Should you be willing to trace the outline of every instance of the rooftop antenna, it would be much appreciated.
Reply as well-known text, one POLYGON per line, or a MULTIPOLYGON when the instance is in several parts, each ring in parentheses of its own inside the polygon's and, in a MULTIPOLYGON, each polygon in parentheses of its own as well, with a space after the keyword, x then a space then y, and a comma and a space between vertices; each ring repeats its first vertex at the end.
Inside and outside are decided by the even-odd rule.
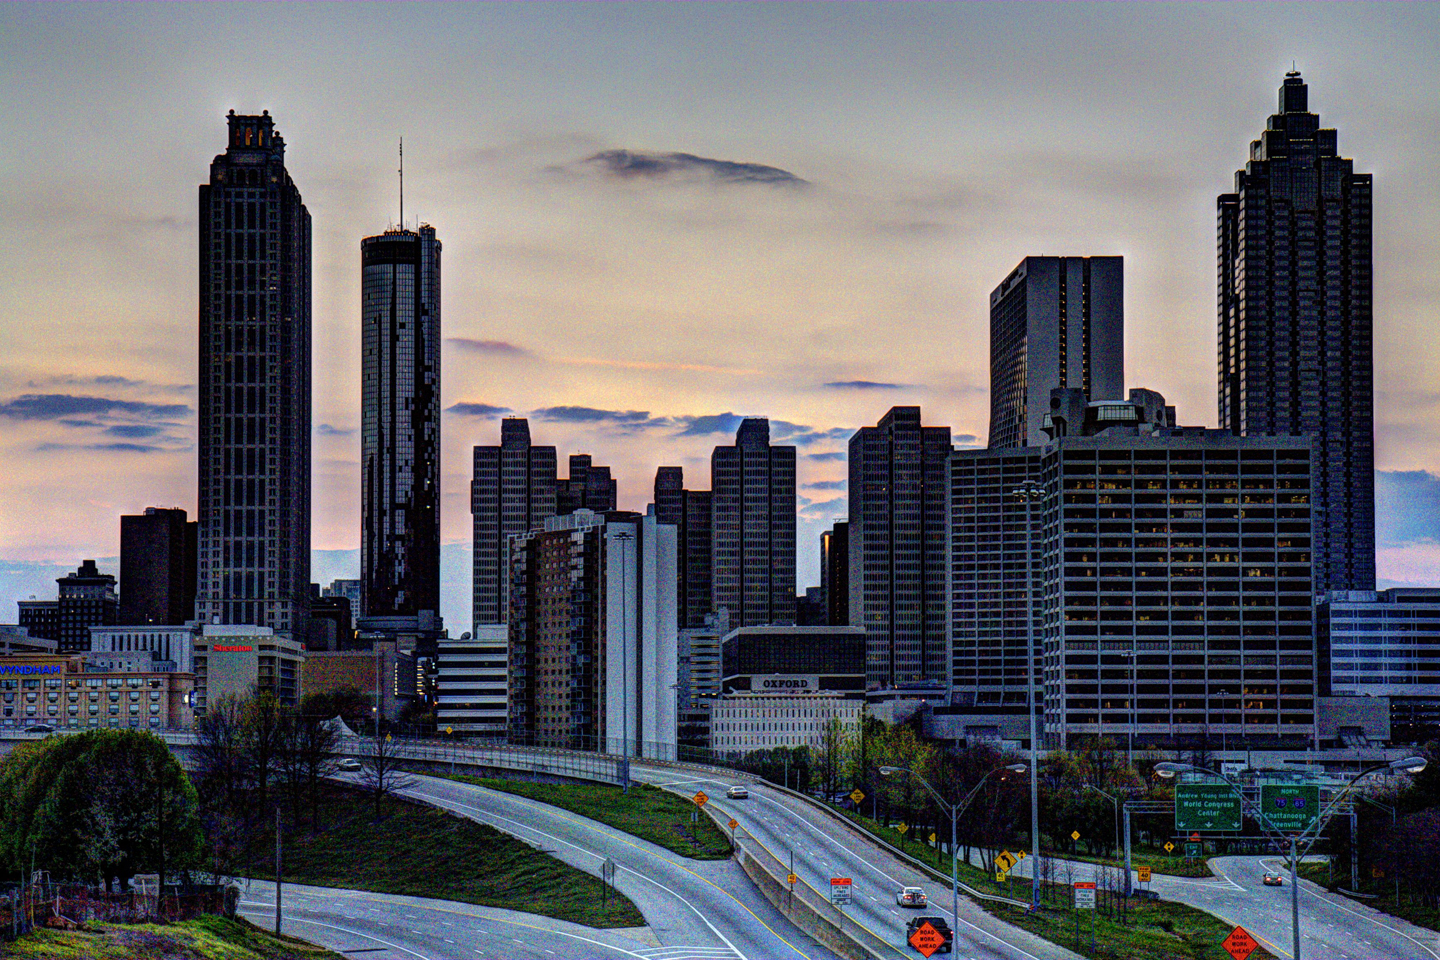
POLYGON ((400 212, 400 229, 405 230, 403 191, 403 135, 399 140, 399 190, 400 212))

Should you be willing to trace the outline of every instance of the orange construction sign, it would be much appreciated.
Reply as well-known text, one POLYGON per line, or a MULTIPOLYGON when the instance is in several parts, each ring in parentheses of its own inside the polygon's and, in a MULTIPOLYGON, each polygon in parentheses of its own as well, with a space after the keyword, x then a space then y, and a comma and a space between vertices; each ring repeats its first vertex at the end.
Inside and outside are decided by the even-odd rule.
POLYGON ((1238 925, 1221 944, 1235 960, 1246 960, 1258 946, 1254 938, 1238 925))
POLYGON ((944 936, 930 922, 924 922, 909 939, 909 943, 928 960, 936 951, 942 948, 945 942, 944 936))
POLYGON ((694 803, 698 806, 703 807, 708 800, 708 796, 702 791, 698 791, 693 798, 694 803))

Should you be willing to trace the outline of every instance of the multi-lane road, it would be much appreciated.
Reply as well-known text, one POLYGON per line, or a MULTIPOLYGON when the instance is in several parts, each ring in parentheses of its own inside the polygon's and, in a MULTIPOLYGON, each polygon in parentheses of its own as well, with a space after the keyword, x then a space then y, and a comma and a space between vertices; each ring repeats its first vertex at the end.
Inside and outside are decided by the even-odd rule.
POLYGON ((957 918, 952 912, 950 890, 851 830, 824 811, 789 794, 765 785, 637 764, 633 767, 637 778, 684 793, 704 789, 722 818, 738 821, 737 839, 743 846, 753 842, 788 871, 791 864, 799 880, 828 899, 832 877, 849 877, 852 881, 851 904, 843 909, 849 918, 892 947, 894 958, 916 956, 905 942, 905 924, 915 911, 899 907, 894 897, 903 886, 921 886, 931 900, 921 914, 943 916, 955 932, 954 954, 958 957, 1003 958, 1007 960, 1063 960, 1077 955, 995 918, 962 895, 957 918), (748 799, 726 800, 725 787, 742 782, 750 789, 748 799))
MULTIPOLYGON (((1281 960, 1293 957, 1292 904, 1289 876, 1281 857, 1223 856, 1209 860, 1215 878, 1184 878, 1155 873, 1149 886, 1163 899, 1190 905, 1243 928, 1281 960), (1262 877, 1266 871, 1284 872, 1283 886, 1264 886, 1262 877)), ((1440 960, 1440 934, 1379 912, 1302 879, 1300 898, 1301 957, 1322 960, 1440 960)), ((1063 861, 1081 881, 1093 879, 1097 868, 1090 863, 1063 861)), ((1015 874, 1029 877, 1029 859, 1016 865, 1015 874)))

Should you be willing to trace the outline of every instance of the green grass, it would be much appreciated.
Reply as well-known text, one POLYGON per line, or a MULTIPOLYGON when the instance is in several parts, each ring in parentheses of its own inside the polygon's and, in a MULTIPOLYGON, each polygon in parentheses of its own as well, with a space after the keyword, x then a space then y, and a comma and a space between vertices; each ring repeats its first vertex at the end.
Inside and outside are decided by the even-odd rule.
POLYGON ((617 786, 589 783, 546 783, 478 778, 461 775, 452 775, 445 778, 507 792, 552 805, 597 821, 658 845, 683 856, 699 860, 722 860, 731 857, 733 847, 724 832, 702 813, 694 823, 691 814, 699 811, 692 801, 649 785, 633 783, 628 796, 617 786))
MULTIPOLYGON (((642 926, 646 922, 632 903, 594 877, 492 828, 427 806, 388 797, 382 806, 382 822, 375 822, 372 798, 357 790, 332 784, 325 788, 321 829, 312 834, 307 820, 285 832, 283 879, 297 883, 450 900, 535 913, 599 928, 642 926)), ((262 879, 273 879, 273 837, 261 838, 244 873, 262 879)))
POLYGON ((25 960, 203 960, 340 960, 341 955, 288 936, 279 939, 242 919, 230 920, 215 915, 166 925, 122 925, 102 923, 87 923, 86 929, 69 931, 38 929, 3 948, 5 956, 25 960))
MULTIPOLYGON (((1396 903, 1394 882, 1392 878, 1368 878, 1360 877, 1359 892, 1377 895, 1372 899, 1368 897, 1356 900, 1375 909, 1431 930, 1440 930, 1440 912, 1418 901, 1402 877, 1400 888, 1400 901, 1396 903)), ((1307 863, 1302 859, 1298 872, 1301 877, 1338 892, 1341 886, 1349 887, 1349 876, 1336 875, 1332 881, 1330 867, 1325 864, 1307 863)))
MULTIPOLYGON (((978 899, 979 905, 996 917, 1085 956, 1108 960, 1231 960, 1221 943, 1234 927, 1207 913, 1175 902, 1132 899, 1126 904, 1123 921, 1115 913, 1113 899, 1099 893, 1100 910, 1080 914, 1080 938, 1076 938, 1076 911, 1072 910, 1068 880, 1063 873, 1053 883, 1041 883, 1041 911, 1030 915, 1025 909, 978 899), (1095 950, 1090 949, 1092 919, 1094 924, 1095 950)), ((902 834, 849 811, 839 812, 877 837, 949 875, 950 860, 923 844, 910 840, 901 845, 902 834)), ((1015 876, 1003 883, 977 868, 960 862, 958 878, 976 890, 1028 902, 1031 896, 1031 880, 1015 876)), ((1251 954, 1252 960, 1274 957, 1262 947, 1251 954)))
MULTIPOLYGON (((1183 857, 1169 856, 1163 849, 1147 846, 1132 846, 1131 857, 1132 868, 1149 865, 1154 873, 1189 878, 1202 878, 1214 876, 1207 859, 1203 858, 1187 862, 1183 857)), ((1069 853, 1045 850, 1046 854, 1062 858, 1091 863, 1123 867, 1123 853, 1118 859, 1080 853, 1069 853)))

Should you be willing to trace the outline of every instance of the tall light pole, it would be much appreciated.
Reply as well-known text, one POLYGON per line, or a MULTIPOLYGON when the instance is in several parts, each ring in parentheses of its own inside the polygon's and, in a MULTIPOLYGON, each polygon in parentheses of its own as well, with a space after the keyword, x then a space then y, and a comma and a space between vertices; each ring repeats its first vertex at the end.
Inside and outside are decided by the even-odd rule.
POLYGON ((1130 685, 1128 702, 1129 712, 1127 731, 1127 764, 1134 769, 1133 741, 1137 723, 1137 707, 1135 699, 1136 687, 1136 651, 1132 649, 1127 651, 1119 651, 1117 655, 1129 662, 1130 685))
MULTIPOLYGON (((1318 813, 1311 825, 1297 834, 1290 834, 1290 865, 1292 900, 1292 960, 1302 960, 1299 918, 1298 873, 1299 843, 1313 830, 1318 837, 1318 831, 1328 818, 1330 813, 1360 780, 1374 772, 1393 771, 1415 774, 1424 770, 1428 762, 1424 757, 1412 756, 1369 768, 1357 774, 1335 795, 1324 809, 1318 813)), ((1246 799, 1240 787, 1226 775, 1211 769, 1188 764, 1165 761, 1154 766, 1155 773, 1164 778, 1171 778, 1182 772, 1198 772, 1218 777, 1228 784, 1244 804, 1246 799)), ((1259 823, 1279 837, 1284 838, 1283 832, 1276 828, 1263 811, 1252 807, 1259 823)), ((1307 851, 1314 841, 1313 837, 1306 847, 1307 851)))
POLYGON ((1003 770, 1023 773, 1027 764, 1013 763, 989 770, 958 804, 947 804, 932 785, 922 777, 907 768, 883 766, 879 769, 880 774, 887 777, 899 773, 907 774, 921 783, 931 794, 940 808, 950 816, 951 825, 952 881, 952 915, 958 927, 958 859, 957 828, 958 816, 966 810, 988 778, 992 775, 1003 770))
POLYGON ((1032 504, 1044 496, 1042 484, 1032 480, 1023 483, 1013 491, 1013 495, 1020 498, 1025 505, 1026 571, 1026 627, 1027 649, 1027 705, 1030 745, 1030 790, 1032 857, 1032 910, 1039 907, 1039 872, 1040 852, 1038 810, 1038 768, 1039 764, 1036 711, 1033 569, 1034 552, 1033 545, 1032 504))
MULTIPOLYGON (((1398 820, 1396 807, 1383 803, 1363 794, 1359 794, 1358 798, 1388 812, 1392 819, 1392 842, 1395 835, 1398 820)), ((1394 900, 1397 910, 1400 902, 1399 875, 1398 865, 1392 864, 1391 867, 1394 878, 1395 900, 1394 900)), ((1352 864, 1357 860, 1358 844, 1352 834, 1351 851, 1352 864)), ((1352 882, 1352 889, 1358 889, 1358 885, 1352 882)), ((1352 820, 1352 825, 1357 821, 1352 820)))
POLYGON ((1084 789, 1092 790, 1104 797, 1111 802, 1115 809, 1115 814, 1114 818, 1115 826, 1116 851, 1119 852, 1120 846, 1120 820, 1119 803, 1118 798, 1095 786, 1088 783, 1084 785, 1084 789))
MULTIPOLYGON (((622 577, 621 605, 622 621, 621 641, 622 655, 622 754, 620 763, 623 793, 628 794, 630 786, 629 737, 630 712, 628 702, 629 698, 628 694, 631 680, 628 667, 628 561, 623 548, 618 551, 622 577)), ((634 535, 627 531, 621 530, 614 533, 612 539, 618 543, 626 544, 634 541, 634 535)))

